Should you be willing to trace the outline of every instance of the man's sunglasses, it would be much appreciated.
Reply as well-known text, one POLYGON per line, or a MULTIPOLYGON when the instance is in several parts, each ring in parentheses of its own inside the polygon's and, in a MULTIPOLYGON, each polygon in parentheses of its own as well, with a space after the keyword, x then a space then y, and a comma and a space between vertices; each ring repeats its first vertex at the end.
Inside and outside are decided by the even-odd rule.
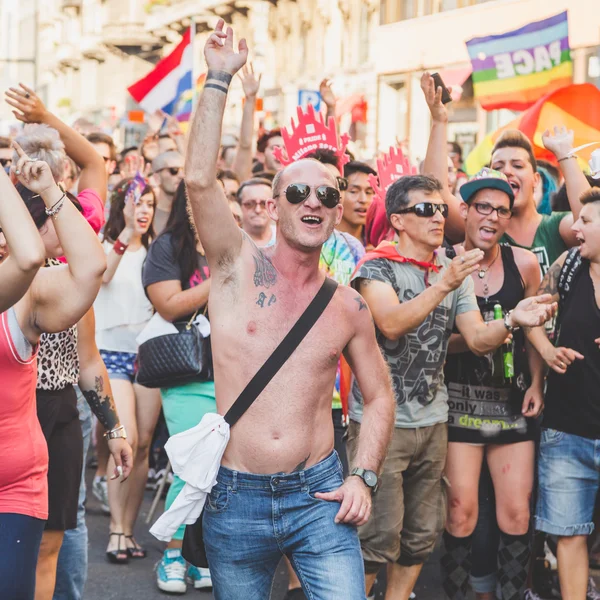
POLYGON ((336 177, 338 185, 339 190, 342 191, 346 191, 348 188, 348 182, 347 178, 343 177, 336 177))
MULTIPOLYGON (((340 193, 338 189, 328 186, 323 185, 314 188, 317 199, 326 207, 331 209, 338 205, 340 201, 340 193)), ((287 200, 292 204, 299 204, 305 201, 310 195, 312 189, 308 184, 296 183, 288 186, 284 192, 287 200)))
POLYGON ((157 173, 166 170, 168 170, 171 175, 173 176, 177 176, 182 171, 182 167, 165 167, 156 171, 157 173))
POLYGON ((248 200, 243 202, 242 201, 241 206, 249 210, 255 210, 257 206, 261 206, 259 207, 264 210, 266 207, 267 201, 265 200, 248 200))
POLYGON ((503 207, 494 207, 487 203, 477 203, 476 201, 473 205, 478 213, 485 215, 491 215, 493 211, 496 211, 499 219, 504 219, 509 220, 512 216, 512 212, 510 209, 503 207))
POLYGON ((439 211, 443 218, 447 218, 449 210, 448 204, 439 204, 428 202, 421 202, 407 208, 396 211, 397 214, 413 213, 420 217, 433 217, 436 211, 439 211))

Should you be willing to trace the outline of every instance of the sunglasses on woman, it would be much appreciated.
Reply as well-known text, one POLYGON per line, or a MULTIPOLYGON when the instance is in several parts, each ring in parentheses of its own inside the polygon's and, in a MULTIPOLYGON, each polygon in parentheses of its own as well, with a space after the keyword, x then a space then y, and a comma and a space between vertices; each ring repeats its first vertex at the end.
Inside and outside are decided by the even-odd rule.
POLYGON ((413 213, 420 217, 433 217, 438 210, 443 217, 447 218, 449 210, 448 204, 443 203, 439 204, 428 202, 421 202, 407 208, 396 211, 397 214, 413 213))
MULTIPOLYGON (((318 200, 326 207, 331 209, 338 205, 340 201, 340 192, 335 188, 325 185, 314 188, 315 194, 318 200)), ((284 192, 286 199, 292 204, 299 204, 305 201, 310 195, 312 189, 308 184, 296 183, 288 186, 284 192)))

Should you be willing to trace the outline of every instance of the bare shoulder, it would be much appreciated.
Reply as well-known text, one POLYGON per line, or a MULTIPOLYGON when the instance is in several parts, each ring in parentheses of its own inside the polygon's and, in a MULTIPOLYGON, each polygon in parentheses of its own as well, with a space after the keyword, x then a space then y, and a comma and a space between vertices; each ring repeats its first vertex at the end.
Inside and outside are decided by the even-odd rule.
POLYGON ((528 279, 530 277, 539 277, 540 268, 538 260, 534 253, 524 248, 516 247, 512 247, 513 254, 516 264, 524 279, 528 279))
POLYGON ((369 324, 372 320, 370 311, 366 301, 357 291, 350 287, 339 284, 337 292, 339 296, 340 302, 346 315, 359 326, 363 321, 369 324))

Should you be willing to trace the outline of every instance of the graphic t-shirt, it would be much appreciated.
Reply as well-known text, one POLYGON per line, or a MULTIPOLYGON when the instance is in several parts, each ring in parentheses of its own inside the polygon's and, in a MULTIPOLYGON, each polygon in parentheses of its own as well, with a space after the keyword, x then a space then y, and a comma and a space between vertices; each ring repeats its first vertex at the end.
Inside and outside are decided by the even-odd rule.
MULTIPOLYGON (((397 340, 389 340, 376 328, 377 342, 390 369, 396 400, 396 428, 414 428, 448 422, 448 394, 444 380, 443 366, 446 359, 448 342, 457 315, 471 311, 479 311, 471 277, 467 277, 458 289, 450 293, 420 325, 397 340)), ((389 285, 394 289, 400 302, 410 301, 426 289, 423 269, 408 263, 399 263, 383 258, 377 258, 362 265, 352 280, 365 279, 380 281, 389 285)), ((363 396, 355 380, 350 396, 350 419, 361 422, 363 410, 363 396)), ((429 272, 429 284, 433 285, 443 277, 443 268, 450 264, 451 260, 438 254, 437 263, 443 266, 439 273, 429 272)))
MULTIPOLYGON (((323 245, 320 256, 319 266, 327 275, 341 285, 350 285, 351 276, 360 260, 364 254, 365 250, 361 243, 355 238, 348 234, 335 230, 323 245)), ((342 403, 340 394, 341 378, 341 373, 340 364, 338 363, 335 382, 332 407, 335 409, 342 409, 342 403)))
POLYGON ((531 246, 524 246, 519 244, 512 238, 505 233, 501 239, 500 242, 532 251, 538 260, 543 278, 550 267, 558 258, 562 254, 568 249, 561 236, 559 230, 561 221, 567 216, 571 214, 570 212, 554 212, 549 215, 542 215, 542 219, 536 232, 531 246))

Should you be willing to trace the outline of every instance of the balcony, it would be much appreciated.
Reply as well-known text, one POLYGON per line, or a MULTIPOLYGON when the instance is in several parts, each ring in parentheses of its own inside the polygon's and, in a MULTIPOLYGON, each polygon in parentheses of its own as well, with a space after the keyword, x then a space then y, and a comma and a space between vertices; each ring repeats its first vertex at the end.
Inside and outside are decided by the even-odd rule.
POLYGON ((100 36, 87 34, 87 35, 82 36, 79 46, 80 51, 83 57, 101 62, 105 61, 107 53, 106 47, 102 44, 102 40, 100 36))
POLYGON ((143 23, 125 22, 116 22, 105 24, 102 31, 102 43, 110 48, 114 48, 131 55, 137 55, 151 62, 155 62, 158 60, 160 51, 163 45, 163 41, 146 30, 143 23))

